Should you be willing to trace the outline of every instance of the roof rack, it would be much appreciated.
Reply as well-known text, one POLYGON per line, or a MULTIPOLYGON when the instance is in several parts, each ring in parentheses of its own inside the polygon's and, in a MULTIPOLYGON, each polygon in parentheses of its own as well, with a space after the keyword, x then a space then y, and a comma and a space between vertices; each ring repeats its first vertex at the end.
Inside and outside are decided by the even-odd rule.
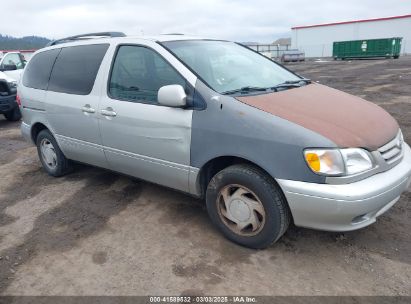
POLYGON ((117 37, 126 37, 126 35, 122 32, 99 32, 95 33, 89 33, 83 34, 67 37, 52 41, 47 44, 47 46, 51 46, 63 43, 71 42, 71 41, 87 39, 91 39, 94 37, 108 37, 112 38, 117 37))

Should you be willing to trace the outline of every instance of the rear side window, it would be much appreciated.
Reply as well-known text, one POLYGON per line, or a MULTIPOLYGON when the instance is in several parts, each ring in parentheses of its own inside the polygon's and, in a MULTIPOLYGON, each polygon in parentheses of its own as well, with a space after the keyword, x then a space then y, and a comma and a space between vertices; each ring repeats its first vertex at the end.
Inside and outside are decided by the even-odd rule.
POLYGON ((35 55, 29 62, 29 63, 25 69, 23 76, 23 85, 27 87, 44 90, 46 91, 52 68, 60 49, 53 49, 51 50, 42 52, 35 55))
POLYGON ((96 76, 103 58, 110 44, 99 44, 97 45, 86 45, 63 48, 57 58, 52 71, 48 88, 49 91, 80 95, 86 95, 90 93, 93 87, 96 76))

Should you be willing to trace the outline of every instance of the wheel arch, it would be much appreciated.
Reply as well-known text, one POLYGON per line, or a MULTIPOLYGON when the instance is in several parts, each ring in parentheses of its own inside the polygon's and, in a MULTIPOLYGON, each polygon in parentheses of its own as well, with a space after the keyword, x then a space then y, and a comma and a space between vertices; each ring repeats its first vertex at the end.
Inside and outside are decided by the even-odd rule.
POLYGON ((50 131, 51 132, 50 128, 45 124, 41 122, 37 122, 33 124, 30 131, 30 135, 32 140, 34 144, 36 144, 36 140, 38 135, 42 130, 46 129, 50 131))
POLYGON ((201 197, 204 197, 205 192, 207 188, 208 183, 212 178, 216 174, 222 170, 232 165, 239 164, 248 164, 253 166, 264 172, 268 176, 270 176, 275 183, 279 186, 274 177, 266 170, 262 166, 255 162, 243 157, 230 155, 224 155, 222 156, 218 156, 213 158, 209 160, 201 167, 197 177, 197 185, 200 192, 201 197))

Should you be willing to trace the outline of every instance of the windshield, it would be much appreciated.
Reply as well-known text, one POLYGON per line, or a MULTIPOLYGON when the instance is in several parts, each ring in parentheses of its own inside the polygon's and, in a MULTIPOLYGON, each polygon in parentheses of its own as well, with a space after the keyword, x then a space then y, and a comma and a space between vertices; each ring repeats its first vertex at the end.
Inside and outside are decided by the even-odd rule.
POLYGON ((297 81, 302 79, 265 57, 258 54, 247 48, 232 42, 222 41, 198 40, 189 40, 187 41, 175 41, 163 42, 163 45, 166 47, 203 79, 211 88, 220 93, 235 91, 244 88, 269 88, 288 81, 297 81))

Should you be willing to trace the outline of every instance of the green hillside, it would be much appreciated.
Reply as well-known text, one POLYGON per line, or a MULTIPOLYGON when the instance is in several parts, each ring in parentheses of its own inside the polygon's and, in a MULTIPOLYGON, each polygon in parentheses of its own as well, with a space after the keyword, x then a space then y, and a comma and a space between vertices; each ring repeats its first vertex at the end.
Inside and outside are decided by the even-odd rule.
POLYGON ((0 34, 0 50, 13 50, 34 49, 38 49, 44 47, 50 40, 46 38, 42 37, 34 36, 28 36, 19 38, 11 37, 13 36, 4 35, 0 34))

